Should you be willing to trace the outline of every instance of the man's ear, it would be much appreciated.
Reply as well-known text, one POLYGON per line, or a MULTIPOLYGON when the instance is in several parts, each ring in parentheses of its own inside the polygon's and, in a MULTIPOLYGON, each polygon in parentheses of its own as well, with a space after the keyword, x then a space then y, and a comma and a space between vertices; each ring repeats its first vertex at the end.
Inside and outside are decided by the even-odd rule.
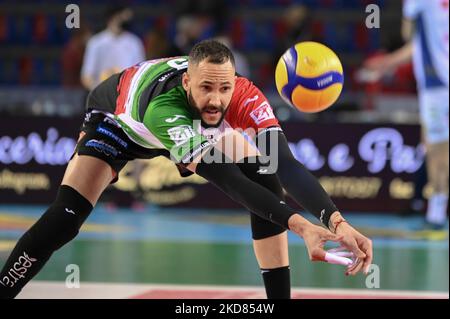
POLYGON ((186 73, 183 73, 182 78, 182 85, 185 91, 188 92, 189 90, 189 81, 190 81, 188 72, 184 72, 186 73))

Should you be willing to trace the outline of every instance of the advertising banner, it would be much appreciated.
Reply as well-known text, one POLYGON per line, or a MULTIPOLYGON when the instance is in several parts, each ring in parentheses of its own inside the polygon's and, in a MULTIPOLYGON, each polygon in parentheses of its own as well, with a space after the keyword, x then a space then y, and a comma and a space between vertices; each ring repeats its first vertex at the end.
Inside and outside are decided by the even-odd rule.
MULTIPOLYGON (((408 200, 412 198, 414 190, 414 175, 423 163, 424 157, 423 147, 419 144, 420 138, 420 126, 413 125, 284 123, 283 127, 295 157, 309 169, 319 180, 341 210, 368 211, 397 211, 408 207, 408 200)), ((0 204, 48 204, 52 202, 68 161, 72 154, 82 119, 29 117, 0 118, 0 204)), ((134 197, 156 205, 182 207, 209 208, 240 208, 238 205, 197 175, 181 178, 174 164, 163 157, 150 160, 130 162, 121 173, 119 181, 110 187, 102 198, 104 200, 113 200, 126 206, 134 197)))

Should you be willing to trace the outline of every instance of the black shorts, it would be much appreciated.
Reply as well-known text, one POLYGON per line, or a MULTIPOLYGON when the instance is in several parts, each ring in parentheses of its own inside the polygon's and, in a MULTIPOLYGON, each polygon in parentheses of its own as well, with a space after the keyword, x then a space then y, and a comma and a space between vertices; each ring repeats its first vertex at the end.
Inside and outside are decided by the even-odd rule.
POLYGON ((86 101, 86 111, 88 112, 93 109, 102 111, 114 114, 116 106, 116 101, 118 97, 118 93, 117 88, 120 81, 121 73, 119 73, 111 76, 107 79, 102 82, 93 89, 89 94, 86 101))
POLYGON ((135 159, 150 159, 159 156, 164 156, 170 159, 170 154, 168 150, 162 149, 150 149, 142 147, 131 140, 115 121, 104 114, 95 110, 93 110, 87 113, 81 129, 80 136, 75 149, 74 154, 90 156, 100 159, 109 164, 113 170, 114 178, 111 184, 117 181, 119 173, 128 162, 135 159))

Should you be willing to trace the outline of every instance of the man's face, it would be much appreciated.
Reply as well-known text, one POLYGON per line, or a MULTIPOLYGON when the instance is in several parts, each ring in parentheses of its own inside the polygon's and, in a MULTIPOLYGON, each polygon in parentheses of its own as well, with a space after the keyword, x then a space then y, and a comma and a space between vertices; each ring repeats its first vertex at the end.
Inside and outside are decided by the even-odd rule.
POLYGON ((112 21, 122 29, 126 29, 129 25, 133 17, 133 12, 131 9, 127 8, 124 9, 116 14, 112 19, 112 21))
POLYGON ((207 60, 203 60, 197 65, 189 65, 189 69, 183 76, 183 86, 187 93, 190 105, 198 111, 201 117, 202 121, 208 125, 214 126, 219 124, 223 118, 225 111, 230 103, 235 86, 235 69, 230 61, 222 64, 215 64, 207 62, 207 60))

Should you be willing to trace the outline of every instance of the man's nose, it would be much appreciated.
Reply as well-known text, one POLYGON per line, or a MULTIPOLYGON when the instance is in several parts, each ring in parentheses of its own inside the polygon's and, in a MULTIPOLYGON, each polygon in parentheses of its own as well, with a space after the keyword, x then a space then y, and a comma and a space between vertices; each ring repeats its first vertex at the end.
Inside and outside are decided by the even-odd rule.
POLYGON ((213 106, 220 107, 221 105, 221 101, 219 96, 214 94, 210 96, 209 104, 213 106))

